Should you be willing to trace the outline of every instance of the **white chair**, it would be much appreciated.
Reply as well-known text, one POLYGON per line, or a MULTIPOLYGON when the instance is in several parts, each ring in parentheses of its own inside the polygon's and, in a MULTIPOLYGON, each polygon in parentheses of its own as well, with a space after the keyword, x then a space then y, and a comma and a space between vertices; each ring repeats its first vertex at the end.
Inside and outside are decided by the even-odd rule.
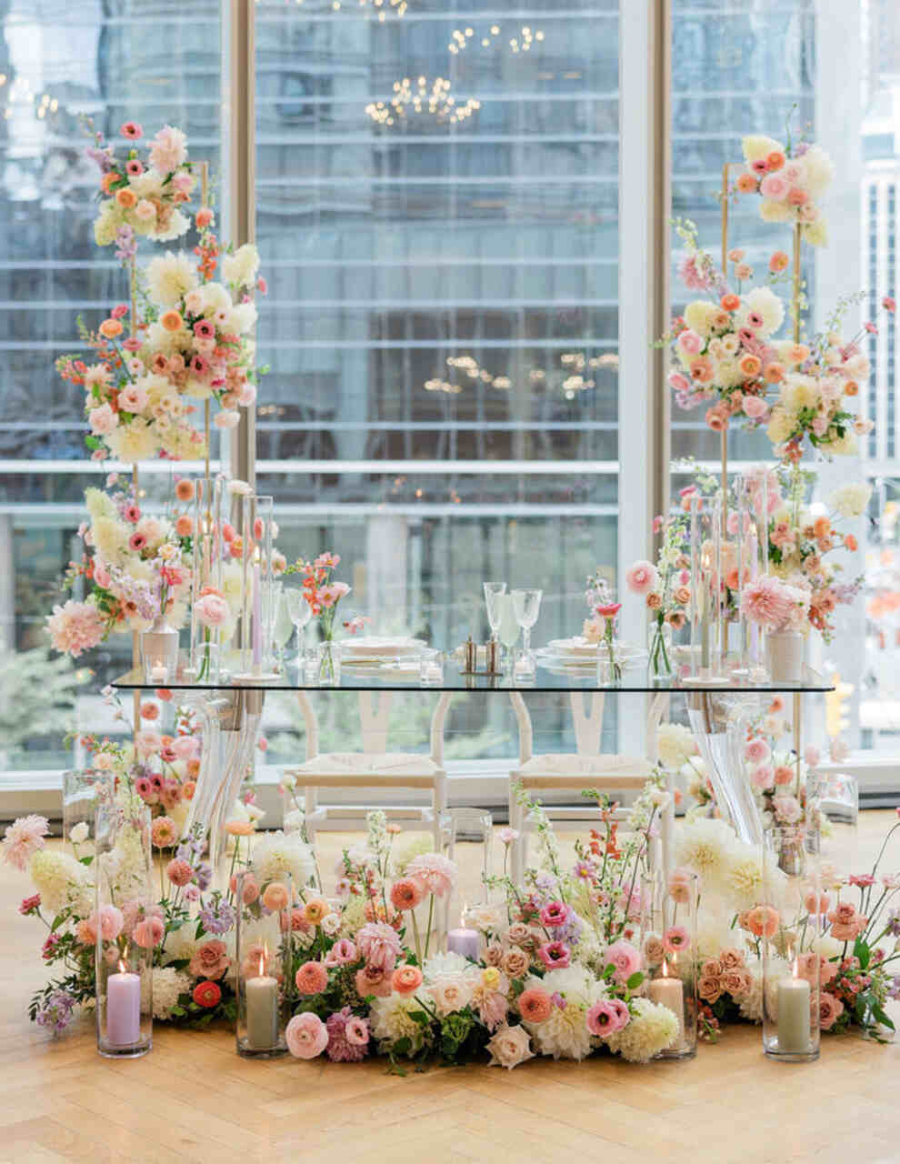
MULTIPOLYGON (((521 788, 531 794, 577 792, 590 788, 609 793, 641 792, 654 764, 644 757, 600 753, 604 699, 604 691, 572 691, 570 695, 577 749, 576 753, 555 753, 533 756, 533 730, 530 716, 521 694, 512 691, 510 697, 519 727, 519 765, 509 773, 509 824, 521 834, 512 851, 512 878, 521 885, 528 859, 528 823, 525 808, 518 802, 517 789, 521 788)), ((674 807, 671 778, 667 776, 669 799, 661 814, 660 836, 650 853, 651 866, 670 871, 674 807)), ((597 821, 596 809, 585 803, 576 807, 542 804, 547 816, 558 825, 574 825, 580 828, 597 821)), ((655 752, 656 729, 666 703, 654 697, 648 713, 648 727, 655 752)), ((628 808, 620 808, 613 818, 621 822, 628 818, 628 808)))
POLYGON ((392 692, 359 692, 363 752, 319 753, 318 721, 307 693, 300 690, 298 699, 306 730, 306 761, 295 767, 284 767, 284 774, 293 778, 299 791, 303 792, 306 829, 311 844, 317 828, 327 823, 330 812, 344 819, 359 820, 373 807, 372 803, 359 805, 321 806, 318 801, 319 790, 424 790, 431 793, 428 805, 407 807, 379 805, 387 814, 420 821, 430 827, 434 837, 435 851, 441 851, 440 816, 447 806, 447 776, 443 764, 443 734, 451 693, 440 694, 431 724, 430 755, 387 752, 388 722, 392 692))

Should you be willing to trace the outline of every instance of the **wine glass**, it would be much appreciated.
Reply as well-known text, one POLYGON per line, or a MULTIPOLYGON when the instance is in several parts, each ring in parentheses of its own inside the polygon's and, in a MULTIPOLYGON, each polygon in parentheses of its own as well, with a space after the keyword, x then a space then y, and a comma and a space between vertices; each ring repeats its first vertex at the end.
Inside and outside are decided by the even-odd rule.
POLYGON ((483 585, 488 620, 491 631, 491 638, 496 641, 502 616, 502 605, 499 600, 506 592, 506 583, 486 582, 483 585))
POLYGON ((302 589, 288 589, 285 593, 289 615, 297 634, 297 664, 302 676, 305 652, 305 628, 313 613, 302 589))
POLYGON ((538 618, 542 596, 542 589, 516 589, 511 592, 517 621, 523 632, 523 651, 526 657, 530 657, 530 633, 538 618))
POLYGON ((279 582, 279 589, 274 597, 275 607, 272 630, 272 641, 276 660, 280 666, 283 662, 283 652, 289 641, 293 632, 292 624, 286 595, 290 592, 283 591, 279 582))
POLYGON ((515 604, 511 595, 503 594, 498 597, 501 605, 501 617, 498 631, 500 641, 507 651, 505 663, 505 669, 508 674, 512 674, 514 654, 513 649, 518 639, 520 631, 519 623, 516 614, 515 604))

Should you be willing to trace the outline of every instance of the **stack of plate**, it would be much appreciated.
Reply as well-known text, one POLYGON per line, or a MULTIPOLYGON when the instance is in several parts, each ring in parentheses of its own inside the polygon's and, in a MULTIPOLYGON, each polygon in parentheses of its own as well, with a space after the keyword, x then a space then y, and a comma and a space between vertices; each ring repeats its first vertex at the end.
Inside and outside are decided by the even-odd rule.
POLYGON ((372 665, 408 658, 415 659, 423 647, 427 645, 424 641, 405 636, 369 636, 362 638, 341 639, 341 660, 344 665, 372 665))
MULTIPOLYGON (((536 655, 541 663, 548 668, 595 668, 599 657, 607 657, 608 644, 591 642, 583 636, 575 636, 571 638, 552 640, 547 647, 536 650, 536 655)), ((643 662, 648 656, 647 650, 632 644, 617 642, 615 646, 616 658, 623 667, 630 666, 643 662)))

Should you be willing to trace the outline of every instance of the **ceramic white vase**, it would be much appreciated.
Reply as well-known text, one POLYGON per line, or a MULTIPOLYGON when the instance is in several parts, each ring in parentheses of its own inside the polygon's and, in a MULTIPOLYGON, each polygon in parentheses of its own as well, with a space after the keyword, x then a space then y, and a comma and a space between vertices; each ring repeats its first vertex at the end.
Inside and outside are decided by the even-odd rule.
POLYGON ((805 642, 803 635, 798 631, 769 632, 766 637, 767 663, 772 683, 798 683, 802 680, 805 642))

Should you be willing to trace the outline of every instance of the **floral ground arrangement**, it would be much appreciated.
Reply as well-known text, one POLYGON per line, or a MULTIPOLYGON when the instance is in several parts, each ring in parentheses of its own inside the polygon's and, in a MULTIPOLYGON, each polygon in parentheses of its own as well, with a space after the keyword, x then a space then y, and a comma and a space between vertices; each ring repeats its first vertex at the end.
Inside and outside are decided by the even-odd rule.
MULTIPOLYGON (((278 986, 292 1013, 285 1032, 289 1051, 298 1058, 355 1061, 381 1054, 393 1071, 473 1061, 512 1068, 537 1055, 580 1060, 595 1054, 613 1054, 633 1063, 647 1063, 681 1037, 674 1012, 645 996, 648 977, 662 964, 699 988, 699 1035, 713 1042, 730 1021, 760 1022, 764 987, 759 944, 781 926, 779 900, 760 898, 765 872, 759 850, 740 841, 724 821, 702 817, 687 822, 676 836, 677 865, 663 889, 678 906, 695 874, 702 888, 697 928, 676 924, 659 933, 649 926, 645 888, 658 817, 668 795, 661 772, 650 780, 622 825, 613 820, 615 806, 590 789, 584 795, 596 804, 596 824, 577 846, 574 866, 564 867, 555 834, 539 803, 527 801, 540 841, 540 860, 518 887, 506 876, 489 878, 483 903, 466 908, 465 923, 481 933, 479 960, 444 951, 432 923, 454 893, 458 868, 443 854, 404 848, 381 812, 370 813, 366 845, 344 850, 335 873, 336 893, 325 894, 316 857, 300 826, 292 833, 256 831, 258 813, 238 804, 228 825, 230 852, 217 889, 200 841, 181 840, 170 816, 154 817, 151 838, 159 854, 160 894, 97 910, 88 826, 75 826, 66 851, 46 847, 47 821, 37 816, 22 817, 7 829, 2 844, 5 860, 31 877, 34 890, 19 907, 46 927, 41 954, 54 976, 31 1003, 31 1018, 59 1035, 81 1007, 94 1006, 96 944, 125 938, 154 951, 145 1001, 157 1020, 200 1028, 236 1017, 237 959, 234 930, 238 910, 264 914, 281 909, 284 884, 295 886, 282 936, 290 958, 278 986)), ((820 1029, 838 1033, 854 1028, 879 1041, 892 1034, 884 1003, 900 994, 900 979, 892 976, 900 914, 893 906, 900 877, 880 870, 896 824, 889 833, 873 870, 842 877, 826 869, 821 896, 805 905, 822 913, 824 932, 797 972, 820 977, 820 1029)), ((133 781, 122 777, 114 797, 125 812, 144 805, 133 781)), ((506 848, 518 840, 508 828, 499 834, 506 848)), ((120 871, 132 857, 125 846, 117 857, 120 871)))

